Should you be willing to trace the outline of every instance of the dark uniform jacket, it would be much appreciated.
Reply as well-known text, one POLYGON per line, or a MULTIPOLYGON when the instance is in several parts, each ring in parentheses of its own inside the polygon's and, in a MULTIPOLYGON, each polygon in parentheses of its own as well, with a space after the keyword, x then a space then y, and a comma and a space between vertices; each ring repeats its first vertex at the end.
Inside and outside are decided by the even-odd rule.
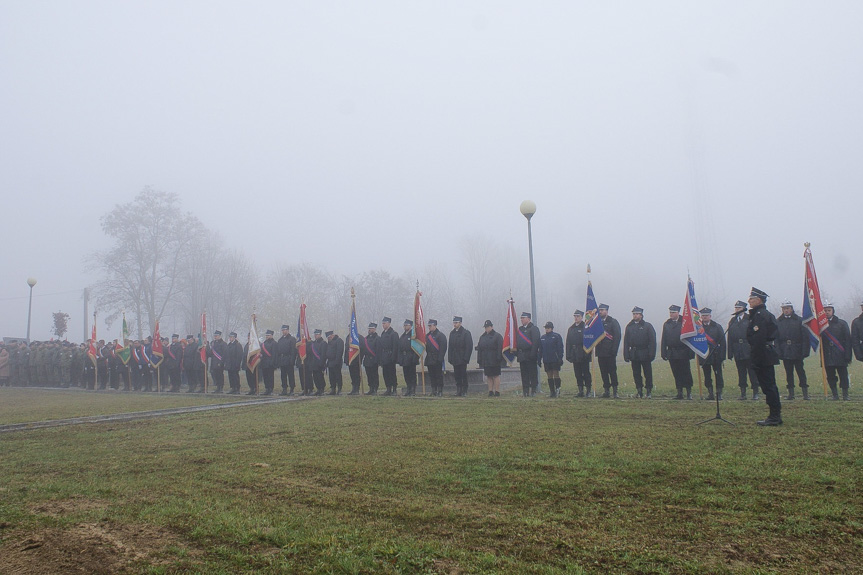
POLYGON ((790 316, 780 315, 777 319, 778 331, 776 342, 779 358, 783 360, 801 360, 809 355, 811 346, 810 345, 809 332, 802 322, 802 320, 795 312, 790 316))
POLYGON ((619 322, 611 316, 607 316, 602 321, 606 336, 596 345, 595 350, 597 358, 602 357, 617 357, 621 342, 621 330, 619 322))
POLYGON ((863 361, 863 314, 862 314, 853 320, 851 326, 852 347, 855 358, 859 361, 863 361))
POLYGON ((411 331, 409 330, 401 334, 399 341, 399 351, 398 364, 404 367, 415 366, 419 364, 419 357, 413 350, 411 346, 411 331))
POLYGON ((272 338, 266 338, 261 345, 261 359, 260 366, 263 368, 274 368, 279 366, 279 352, 276 340, 272 338))
POLYGON ((540 338, 540 355, 539 364, 544 363, 546 371, 560 369, 564 360, 564 351, 563 340, 559 333, 553 332, 543 334, 540 338))
POLYGON ((376 368, 379 364, 378 360, 380 341, 380 336, 375 332, 373 332, 364 337, 361 337, 360 346, 360 350, 362 362, 365 367, 376 368))
POLYGON ((727 336, 727 351, 728 359, 733 359, 742 361, 751 359, 751 354, 750 345, 747 339, 747 333, 749 322, 749 318, 745 312, 741 312, 739 315, 732 317, 728 325, 727 336))
POLYGON ((720 365, 726 358, 727 353, 725 335, 724 331, 719 324, 711 320, 709 324, 703 326, 708 340, 709 350, 707 357, 698 359, 700 365, 720 365))
POLYGON ((296 361, 297 350, 296 346, 297 342, 296 338, 289 334, 290 335, 281 336, 277 342, 277 346, 279 358, 277 364, 278 367, 293 369, 296 361))
POLYGON ((850 330, 847 323, 834 315, 829 321, 827 329, 821 336, 821 344, 824 345, 824 365, 828 367, 843 367, 848 365, 852 359, 852 344, 850 330))
POLYGON ((481 334, 476 347, 477 353, 477 360, 480 367, 484 367, 504 366, 506 363, 502 353, 503 343, 503 337, 493 330, 488 333, 481 334))
POLYGON ((217 340, 214 340, 210 345, 208 349, 208 356, 212 358, 210 362, 210 367, 211 371, 219 371, 225 369, 225 359, 227 352, 227 342, 221 339, 217 340))
POLYGON ((181 367, 183 356, 183 350, 182 345, 178 342, 174 342, 165 348, 164 357, 166 363, 166 367, 170 370, 175 370, 181 367))
POLYGON ((183 351, 183 364, 184 370, 190 372, 203 370, 203 364, 201 360, 199 348, 195 345, 187 345, 183 351))
MULTIPOLYGON (((350 334, 345 342, 344 349, 343 360, 346 365, 350 365, 349 361, 350 355, 350 346, 348 342, 350 341, 350 334)), ((363 336, 359 335, 358 339, 360 350, 363 346, 363 336)), ((357 361, 361 361, 359 358, 357 361)))
POLYGON ((468 365, 473 352, 473 345, 472 336, 470 332, 461 325, 457 330, 453 329, 449 335, 447 358, 448 362, 453 366, 460 365, 468 365))
POLYGON ((519 326, 515 337, 516 343, 516 353, 518 362, 533 361, 539 361, 540 331, 531 321, 525 326, 519 326))
POLYGON ((322 338, 317 338, 308 343, 307 357, 306 360, 309 364, 309 368, 313 371, 324 371, 326 367, 327 357, 327 342, 322 338))
POLYGON ((427 339, 425 365, 430 366, 434 365, 438 366, 442 366, 446 356, 448 343, 445 335, 438 328, 435 331, 427 333, 427 339))
POLYGON ((382 332, 379 337, 378 365, 385 366, 395 364, 398 358, 399 342, 399 337, 391 326, 382 332))
POLYGON ((238 371, 243 367, 244 359, 244 354, 243 347, 236 338, 233 342, 229 342, 226 347, 225 362, 225 369, 229 371, 238 371))
POLYGON ((590 362, 592 358, 592 352, 589 353, 584 351, 583 342, 583 336, 586 323, 582 321, 579 323, 573 323, 568 330, 566 338, 565 348, 566 360, 572 363, 577 363, 590 362))
POLYGON ((663 360, 688 360, 694 358, 694 352, 681 341, 680 337, 682 325, 682 317, 675 321, 670 318, 664 322, 662 334, 661 343, 661 356, 663 360))
POLYGON ((656 337, 655 330, 652 325, 642 319, 641 321, 630 320, 625 329, 623 343, 624 361, 628 361, 652 362, 656 356, 656 337))
POLYGON ((749 313, 749 325, 747 331, 747 337, 750 347, 751 358, 753 366, 777 365, 780 361, 775 345, 775 340, 778 333, 776 318, 766 309, 765 305, 761 304, 750 308, 749 313))
POLYGON ((327 353, 327 366, 330 368, 340 368, 345 350, 345 342, 338 335, 334 335, 332 340, 327 342, 326 355, 327 353))

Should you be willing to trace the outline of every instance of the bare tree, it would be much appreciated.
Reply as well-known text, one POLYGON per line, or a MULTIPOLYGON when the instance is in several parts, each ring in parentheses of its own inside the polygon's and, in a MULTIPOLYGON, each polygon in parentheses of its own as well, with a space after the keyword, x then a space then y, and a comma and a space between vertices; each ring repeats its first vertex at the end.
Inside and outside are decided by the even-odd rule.
POLYGON ((307 319, 311 330, 317 327, 329 329, 330 321, 337 328, 337 312, 332 309, 334 300, 333 293, 337 288, 335 279, 325 269, 310 263, 303 263, 294 265, 278 264, 275 270, 269 273, 265 288, 262 293, 260 312, 261 325, 277 326, 283 323, 294 326, 299 313, 299 307, 304 302, 307 307, 307 319))
POLYGON ((392 276, 388 271, 381 269, 361 273, 357 279, 356 286, 358 313, 372 321, 379 323, 382 317, 387 316, 391 317, 396 325, 400 325, 401 320, 412 317, 413 311, 413 300, 416 286, 404 279, 392 276))

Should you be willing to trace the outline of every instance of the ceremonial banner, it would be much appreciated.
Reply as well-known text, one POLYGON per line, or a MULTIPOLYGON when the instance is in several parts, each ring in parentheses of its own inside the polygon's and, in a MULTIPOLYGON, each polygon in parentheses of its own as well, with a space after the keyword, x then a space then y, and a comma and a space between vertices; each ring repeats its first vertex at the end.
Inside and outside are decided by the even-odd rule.
POLYGON ((592 283, 588 281, 585 311, 585 327, 583 337, 583 348, 586 353, 590 353, 607 335, 604 329, 604 326, 598 312, 598 305, 592 287, 592 283))
POLYGON ((511 297, 507 302, 508 308, 505 332, 503 339, 503 354, 510 365, 516 360, 516 335, 517 325, 516 314, 514 306, 514 301, 511 297))
POLYGON ((414 309, 414 324, 411 333, 411 346, 413 350, 419 357, 423 355, 426 345, 426 329, 423 312, 421 305, 421 293, 418 289, 415 296, 414 309))
POLYGON ((164 357, 164 354, 159 327, 159 323, 157 320, 155 327, 155 332, 151 349, 151 354, 150 363, 154 368, 158 368, 162 362, 164 357))
POLYGON ((306 315, 306 304, 302 303, 300 307, 300 313, 298 321, 297 336, 298 342, 297 346, 298 348, 298 352, 302 362, 304 362, 307 356, 307 342, 311 341, 306 315))
POLYGON ((96 339, 97 335, 96 326, 96 313, 94 312, 92 332, 90 343, 88 351, 88 356, 92 362, 95 368, 97 362, 97 356, 98 354, 96 346, 96 339))
POLYGON ((257 333, 255 316, 253 313, 249 334, 249 343, 246 361, 250 371, 255 372, 256 368, 260 361, 261 348, 257 333))
POLYGON ((130 336, 124 312, 123 314, 121 342, 118 342, 116 349, 116 355, 120 358, 124 365, 127 365, 131 357, 131 350, 128 344, 130 336))
POLYGON ((357 323, 354 299, 352 297, 352 303, 350 325, 348 341, 349 349, 348 354, 348 364, 351 364, 359 358, 360 352, 359 342, 360 342, 357 323))
POLYGON ((203 312, 201 322, 201 330, 199 342, 200 355, 202 363, 206 366, 207 364, 207 353, 206 348, 208 341, 207 327, 206 320, 206 312, 203 312))
POLYGON ((694 282, 688 277, 688 286, 682 313, 681 341, 702 358, 706 358, 710 351, 710 343, 703 327, 694 290, 694 282))
POLYGON ((804 254, 805 264, 805 279, 803 305, 801 312, 802 320, 810 333, 810 344, 813 350, 817 350, 819 343, 819 337, 827 328, 829 323, 823 308, 823 304, 809 244, 807 244, 804 254))

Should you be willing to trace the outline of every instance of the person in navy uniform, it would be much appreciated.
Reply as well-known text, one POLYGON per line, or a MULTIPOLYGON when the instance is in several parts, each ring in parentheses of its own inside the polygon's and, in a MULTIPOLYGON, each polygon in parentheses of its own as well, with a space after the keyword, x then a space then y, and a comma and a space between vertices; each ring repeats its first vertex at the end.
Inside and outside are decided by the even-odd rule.
POLYGON ((759 400, 757 376, 751 366, 751 358, 750 347, 746 337, 749 320, 747 313, 748 303, 738 300, 734 306, 734 312, 727 328, 727 355, 729 360, 734 360, 738 374, 738 384, 741 394, 739 400, 746 400, 747 378, 752 390, 752 400, 759 400))
POLYGON ((391 318, 385 316, 381 321, 383 330, 379 337, 379 344, 378 363, 381 367, 384 383, 386 387, 386 392, 382 395, 393 396, 397 394, 397 386, 396 365, 399 353, 399 336, 391 326, 391 318))
POLYGON ((360 348, 361 360, 365 370, 368 381, 369 388, 365 395, 376 395, 379 387, 379 380, 380 376, 378 368, 379 364, 378 357, 380 350, 380 336, 376 333, 377 324, 373 322, 369 322, 367 336, 361 339, 360 348))
POLYGON ((327 343, 322 337, 322 329, 315 329, 313 333, 314 339, 310 344, 308 348, 306 361, 310 363, 311 377, 312 381, 316 389, 315 395, 320 396, 324 395, 326 383, 324 375, 327 361, 327 343))
POLYGON ((500 397, 500 376, 502 366, 505 362, 502 351, 503 347, 503 337, 493 329, 493 323, 489 320, 484 321, 484 333, 480 335, 476 349, 478 362, 484 373, 487 379, 488 391, 488 397, 500 397))
POLYGON ((227 372, 229 385, 230 389, 229 394, 240 394, 240 384, 239 373, 243 365, 243 347, 237 339, 237 333, 233 331, 229 333, 229 341, 226 347, 227 351, 225 357, 225 368, 227 372))
POLYGON ((783 423, 781 416, 781 402, 775 379, 775 365, 779 365, 779 357, 775 347, 775 340, 778 333, 778 326, 775 318, 766 308, 767 294, 758 288, 753 287, 748 300, 749 306, 749 323, 747 331, 747 339, 751 349, 751 364, 770 411, 768 417, 756 423, 761 426, 777 426, 783 423))
POLYGON ((280 370, 281 387, 282 389, 280 395, 284 396, 293 395, 295 387, 295 367, 297 352, 297 340, 290 333, 290 326, 284 323, 281 327, 281 336, 277 342, 278 353, 279 355, 278 366, 280 370))
POLYGON ((447 351, 448 361, 453 367, 453 374, 457 388, 456 396, 466 396, 468 389, 467 368, 474 349, 472 335, 469 331, 462 326, 462 316, 454 316, 452 322, 453 328, 449 335, 447 351))
POLYGON ((214 332, 214 341, 207 347, 207 355, 212 358, 210 362, 210 369, 215 387, 214 393, 223 393, 224 381, 225 357, 227 353, 227 344, 222 338, 222 333, 219 329, 214 332))
POLYGON ((664 322, 661 341, 661 358, 669 362, 674 379, 677 392, 675 399, 680 400, 684 399, 684 390, 687 400, 692 400, 691 393, 693 382, 690 365, 690 360, 694 357, 694 353, 681 339, 682 319, 680 315, 681 306, 671 305, 669 309, 669 319, 664 322))
POLYGON ((261 345, 261 361, 259 366, 262 371, 262 377, 265 388, 265 392, 262 395, 268 396, 273 394, 275 381, 274 378, 275 370, 278 365, 279 359, 279 354, 277 342, 274 338, 274 331, 269 328, 266 332, 266 336, 264 341, 261 345))
POLYGON ((702 324, 709 347, 708 355, 704 358, 697 358, 703 372, 708 393, 707 400, 721 399, 724 388, 724 381, 722 369, 722 365, 726 357, 726 343, 724 330, 717 323, 712 321, 712 309, 705 307, 699 311, 702 320, 702 324), (716 381, 716 395, 714 395, 713 376, 716 381))
POLYGON ((446 337, 438 328, 438 322, 434 319, 429 319, 428 324, 425 364, 427 368, 429 376, 431 388, 431 395, 441 397, 443 392, 443 367, 446 356, 448 343, 446 337))
POLYGON ((545 332, 540 339, 540 343, 539 366, 545 365, 545 371, 547 375, 550 397, 555 398, 560 397, 560 389, 561 385, 560 372, 564 359, 564 350, 563 339, 558 333, 554 332, 554 327, 553 322, 549 321, 544 326, 545 332))
POLYGON ((327 370, 330 387, 329 395, 337 395, 341 393, 343 383, 342 372, 342 364, 345 346, 343 340, 336 334, 332 331, 326 331, 325 335, 327 339, 327 370))
POLYGON ((516 334, 516 354, 520 369, 523 393, 524 397, 535 396, 538 384, 538 366, 540 339, 539 329, 531 321, 531 314, 523 311, 520 318, 522 324, 516 334))
POLYGON ((807 377, 804 368, 804 359, 809 355, 811 347, 808 330, 798 315, 794 312, 793 305, 790 301, 786 300, 781 305, 782 314, 777 318, 778 331, 777 340, 777 349, 785 370, 788 394, 786 400, 795 400, 795 370, 797 374, 804 400, 809 400, 807 377))
POLYGON ((572 363, 577 384, 578 390, 576 397, 583 397, 590 395, 592 387, 592 378, 590 370, 592 358, 592 352, 585 352, 583 344, 583 336, 586 325, 583 319, 584 313, 580 310, 576 310, 573 315, 574 323, 569 327, 566 338, 565 347, 566 360, 572 363))
POLYGON ((417 383, 417 366, 419 363, 419 357, 413 349, 411 343, 411 339, 413 328, 413 320, 406 319, 403 325, 404 330, 399 339, 399 349, 398 364, 401 365, 406 386, 404 396, 414 396, 417 383))
POLYGON ((824 364, 827 377, 827 381, 832 393, 831 400, 839 400, 837 381, 842 391, 843 399, 847 401, 849 397, 849 385, 848 366, 852 360, 852 342, 850 330, 848 324, 836 316, 833 304, 825 303, 823 307, 828 321, 827 329, 821 335, 821 343, 824 347, 824 364))
POLYGON ((619 322, 609 315, 609 306, 603 303, 598 306, 598 313, 603 325, 605 335, 595 347, 595 351, 604 389, 603 398, 609 398, 611 389, 614 398, 618 398, 618 387, 617 358, 621 342, 621 330, 619 322))
MULTIPOLYGON (((351 338, 350 333, 344 346, 344 364, 348 366, 350 381, 351 379, 351 391, 346 395, 358 395, 360 392, 361 378, 361 353, 357 350, 355 360, 351 363, 350 358, 351 347, 349 343, 351 338)), ((358 344, 361 350, 363 344, 364 337, 358 334, 358 344)))
POLYGON ((637 397, 642 398, 646 387, 646 397, 651 398, 653 386, 652 365, 656 355, 656 337, 655 330, 652 325, 643 319, 643 308, 637 306, 632 309, 632 319, 627 325, 624 332, 623 348, 624 352, 624 360, 631 363, 632 371, 637 393, 637 397))

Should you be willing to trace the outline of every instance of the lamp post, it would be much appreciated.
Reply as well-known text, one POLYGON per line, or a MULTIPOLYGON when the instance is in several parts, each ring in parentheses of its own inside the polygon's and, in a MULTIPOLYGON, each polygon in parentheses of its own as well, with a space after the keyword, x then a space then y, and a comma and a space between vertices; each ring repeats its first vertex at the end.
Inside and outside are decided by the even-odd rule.
POLYGON ((36 278, 31 277, 26 281, 30 288, 29 300, 28 311, 27 334, 26 335, 27 343, 29 346, 30 340, 31 315, 32 313, 32 294, 33 288, 37 282, 36 278))
MULTIPOLYGON (((532 244, 532 236, 531 219, 536 212, 536 204, 530 200, 525 200, 520 205, 520 211, 527 220, 528 224, 529 255, 530 271, 531 307, 532 319, 537 319, 536 295, 535 284, 534 262, 532 244)), ((537 391, 541 391, 541 377, 539 365, 537 368, 537 391)))

